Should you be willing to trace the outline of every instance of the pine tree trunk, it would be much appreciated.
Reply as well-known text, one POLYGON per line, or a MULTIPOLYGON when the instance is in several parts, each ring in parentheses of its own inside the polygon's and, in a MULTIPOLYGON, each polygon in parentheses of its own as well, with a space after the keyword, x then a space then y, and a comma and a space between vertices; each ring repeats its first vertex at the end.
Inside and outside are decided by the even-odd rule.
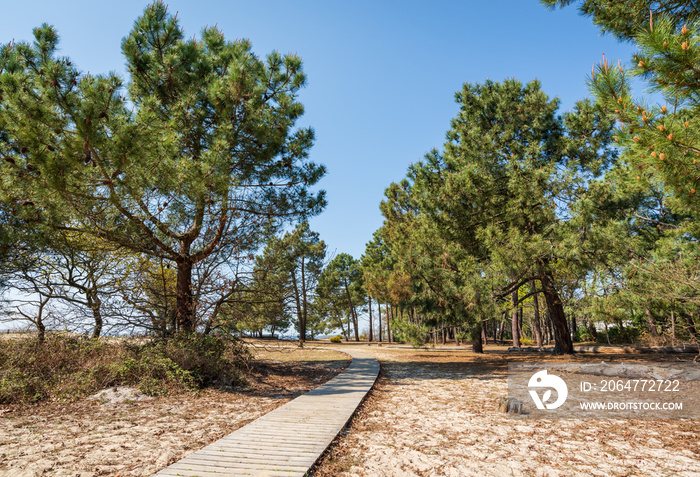
POLYGON ((373 332, 372 301, 372 297, 368 295, 369 309, 369 334, 368 341, 371 342, 373 341, 373 332))
POLYGON ((648 306, 645 308, 645 312, 647 320, 648 327, 654 343, 655 345, 658 344, 658 334, 654 318, 651 311, 648 306))
POLYGON ((347 297, 350 311, 350 316, 353 323, 355 337, 355 341, 359 341, 359 327, 355 309, 353 305, 351 295, 349 291, 349 286, 346 279, 344 279, 344 283, 347 297))
POLYGON ((341 330, 346 342, 350 341, 350 335, 349 324, 348 322, 348 327, 347 331, 343 323, 343 321, 342 314, 338 313, 338 315, 341 327, 341 330))
POLYGON ((335 313, 339 320, 342 335, 345 337, 346 342, 349 341, 349 323, 348 326, 348 331, 346 332, 343 322, 342 315, 337 308, 337 305, 333 304, 333 309, 335 313))
POLYGON ((475 328, 473 332, 473 336, 472 351, 476 353, 483 353, 483 336, 482 334, 484 330, 481 323, 478 323, 475 328))
POLYGON ((305 342, 306 338, 307 330, 307 295, 306 284, 305 269, 305 258, 303 254, 301 257, 301 288, 302 306, 301 315, 299 319, 300 336, 304 337, 302 342, 305 342))
POLYGON ((502 317, 501 324, 500 324, 498 340, 502 344, 504 337, 506 322, 507 311, 504 311, 502 317))
POLYGON ((381 307, 381 303, 378 299, 378 341, 382 343, 382 324, 381 307))
POLYGON ((392 338, 390 326, 391 324, 391 320, 393 319, 394 315, 394 308, 391 304, 387 304, 386 318, 387 340, 389 343, 393 342, 393 338, 392 338))
POLYGON ((191 259, 188 257, 177 261, 177 271, 176 294, 177 314, 176 312, 177 331, 187 333, 193 333, 196 329, 196 322, 194 314, 194 305, 191 285, 193 264, 191 259))
POLYGON ((521 303, 518 308, 518 335, 521 340, 522 340, 523 336, 523 314, 524 316, 523 307, 521 303))
POLYGON ((577 324, 576 317, 574 312, 572 312, 571 315, 571 332, 572 342, 575 342, 577 333, 577 324))
POLYGON ((566 318, 561 300, 550 275, 548 274, 543 274, 541 280, 543 292, 549 313, 551 323, 554 334, 555 345, 554 350, 554 354, 574 354, 574 350, 567 324, 566 318))
POLYGON ((299 330, 299 346, 303 347, 305 340, 305 329, 301 329, 304 327, 302 312, 302 307, 300 293, 296 277, 296 273, 294 271, 291 275, 294 295, 296 308, 298 325, 299 330))
POLYGON ((588 328, 589 333, 595 342, 597 339, 597 332, 596 328, 594 324, 590 319, 590 315, 586 315, 586 317, 588 328))
MULTIPOLYGON (((534 312, 533 325, 535 337, 536 344, 538 348, 542 348, 543 346, 542 332, 541 327, 539 309, 538 295, 536 292, 533 296, 533 302, 534 312)), ((535 289, 535 284, 534 279, 531 283, 531 287, 534 292, 535 289)))
POLYGON ((518 303, 519 299, 518 294, 518 289, 511 293, 512 301, 512 306, 513 304, 512 313, 511 324, 513 347, 520 348, 520 340, 518 318, 518 303))

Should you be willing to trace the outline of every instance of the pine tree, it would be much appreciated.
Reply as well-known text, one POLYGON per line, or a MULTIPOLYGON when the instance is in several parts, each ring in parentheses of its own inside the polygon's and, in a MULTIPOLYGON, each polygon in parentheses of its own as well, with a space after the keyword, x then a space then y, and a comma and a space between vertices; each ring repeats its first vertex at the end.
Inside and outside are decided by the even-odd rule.
MULTIPOLYGON (((397 245, 403 263, 410 265, 413 277, 421 277, 424 297, 431 297, 446 311, 472 323, 479 324, 484 308, 513 294, 522 286, 537 280, 541 285, 556 334, 555 353, 572 353, 573 349, 556 280, 556 268, 561 261, 577 261, 581 245, 576 228, 570 225, 572 206, 585 189, 584 185, 606 167, 615 155, 607 148, 612 123, 588 102, 580 102, 573 113, 557 116, 558 100, 549 100, 536 81, 523 85, 515 79, 501 83, 467 84, 456 96, 461 108, 448 133, 444 153, 432 152, 421 162, 410 167, 407 179, 390 187, 386 193, 388 199, 382 206, 389 228, 398 231, 392 237, 407 237, 397 245)), ((472 332, 481 334, 478 325, 472 332)))
POLYGON ((621 40, 632 41, 642 28, 649 23, 650 15, 657 18, 663 16, 669 19, 680 28, 684 24, 697 18, 700 11, 700 2, 695 0, 569 0, 539 0, 549 8, 562 7, 575 3, 579 3, 579 10, 582 15, 592 17, 593 21, 602 31, 611 33, 621 40))
POLYGON ((268 286, 273 290, 279 290, 275 293, 289 313, 296 316, 295 325, 299 333, 300 344, 304 344, 307 334, 307 322, 312 301, 316 292, 316 287, 325 263, 326 251, 326 246, 317 233, 310 230, 308 223, 304 222, 280 238, 272 237, 268 242, 262 255, 258 257, 256 265, 256 282, 258 288, 264 288, 268 286))
POLYGON ((169 14, 161 1, 148 6, 121 45, 131 77, 126 85, 116 74, 96 75, 81 73, 69 58, 58 57, 58 34, 48 24, 34 30, 35 42, 3 44, 0 54, 0 155, 2 159, 0 202, 12 204, 23 219, 55 228, 91 234, 128 249, 175 263, 177 271, 177 326, 180 331, 194 331, 198 325, 192 289, 192 267, 224 249, 233 257, 246 257, 264 229, 318 213, 325 205, 324 192, 312 193, 307 189, 323 176, 325 168, 306 160, 313 141, 313 130, 293 128, 304 111, 296 96, 306 82, 299 56, 271 53, 264 61, 253 54, 248 40, 227 41, 217 28, 204 28, 200 39, 186 40, 176 18, 169 14))
MULTIPOLYGON (((629 68, 603 60, 592 72, 590 86, 598 101, 619 124, 615 138, 623 152, 620 164, 610 179, 624 190, 618 195, 618 204, 629 214, 624 220, 631 238, 627 263, 621 268, 626 278, 616 296, 643 315, 651 334, 655 334, 654 316, 669 315, 672 309, 691 317, 697 305, 697 293, 691 284, 697 275, 697 260, 700 255, 696 246, 700 231, 697 213, 700 172, 700 144, 697 140, 699 108, 700 77, 697 73, 697 65, 700 60, 700 27, 697 1, 627 2, 602 2, 587 1, 583 12, 593 17, 594 23, 624 39, 634 41, 638 49, 629 68), (630 81, 633 76, 642 78, 665 99, 666 104, 653 105, 634 96, 630 81), (617 26, 610 14, 627 7, 627 11, 617 26), (663 285, 670 283, 679 285, 670 287, 663 285)), ((693 331, 696 327, 691 318, 686 328, 693 331)))
POLYGON ((360 267, 360 262, 347 253, 341 253, 333 258, 325 267, 319 278, 319 292, 323 298, 330 300, 349 317, 349 321, 353 326, 355 341, 359 341, 359 323, 357 307, 363 305, 366 294, 363 287, 362 274, 360 267))

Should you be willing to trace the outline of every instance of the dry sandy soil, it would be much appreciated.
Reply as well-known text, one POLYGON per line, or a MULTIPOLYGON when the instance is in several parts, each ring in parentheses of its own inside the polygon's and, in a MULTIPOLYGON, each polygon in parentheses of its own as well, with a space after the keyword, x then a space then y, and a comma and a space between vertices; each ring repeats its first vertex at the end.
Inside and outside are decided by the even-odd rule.
MULTIPOLYGON (((335 442, 311 473, 317 476, 635 476, 700 476, 700 420, 514 420, 497 410, 497 400, 507 394, 506 366, 509 361, 569 361, 582 362, 659 360, 658 356, 622 355, 583 355, 559 357, 506 353, 503 348, 490 347, 482 357, 465 350, 420 350, 359 346, 382 361, 382 374, 348 429, 335 442)), ((186 394, 165 398, 110 404, 87 399, 71 404, 50 403, 7 412, 0 408, 0 477, 47 476, 147 476, 329 379, 347 364, 344 355, 328 350, 294 350, 287 348, 258 348, 256 354, 264 361, 252 371, 250 388, 226 391, 208 390, 197 395, 186 394)), ((693 355, 663 358, 692 360, 693 355)))
POLYGON ((109 403, 86 399, 71 404, 45 403, 18 409, 0 408, 0 477, 69 476, 73 477, 112 476, 148 476, 328 380, 349 364, 347 355, 329 350, 301 350, 272 346, 255 348, 255 355, 260 359, 250 372, 249 386, 225 391, 210 389, 197 394, 186 394, 131 402, 109 403))
MULTIPOLYGON (((389 348, 363 347, 382 362, 382 371, 379 380, 344 435, 338 438, 313 471, 316 476, 659 476, 700 476, 700 420, 514 420, 497 410, 498 399, 507 395, 507 362, 541 360, 587 362, 660 360, 659 356, 639 355, 579 355, 572 357, 542 357, 531 354, 513 355, 492 347, 481 357, 466 351, 427 351, 389 348)), ((693 360, 691 355, 665 358, 672 360, 693 360)))

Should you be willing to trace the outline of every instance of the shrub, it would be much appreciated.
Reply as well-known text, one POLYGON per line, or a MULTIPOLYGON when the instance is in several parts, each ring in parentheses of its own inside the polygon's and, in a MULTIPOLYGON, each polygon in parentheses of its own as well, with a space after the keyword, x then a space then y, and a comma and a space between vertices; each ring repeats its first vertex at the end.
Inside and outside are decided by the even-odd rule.
MULTIPOLYGON (((639 336, 639 331, 636 327, 629 326, 622 328, 616 326, 608 327, 608 334, 611 344, 627 344, 636 342, 639 336)), ((597 333, 597 342, 608 344, 605 331, 597 333)))
POLYGON ((575 341, 580 342, 594 341, 593 340, 593 338, 589 330, 585 326, 581 326, 577 328, 575 337, 575 341))
POLYGON ((342 337, 341 335, 337 335, 330 338, 330 342, 335 343, 341 343, 342 341, 342 337))
POLYGON ((419 348, 425 345, 428 334, 428 329, 425 325, 420 325, 406 321, 398 320, 394 320, 394 337, 396 342, 401 343, 410 343, 415 348, 419 348))
POLYGON ((250 356, 240 341, 226 338, 193 334, 139 344, 122 341, 114 342, 49 335, 44 343, 29 339, 6 340, 0 348, 0 404, 35 402, 51 398, 70 400, 78 399, 108 387, 120 385, 136 386, 147 395, 162 395, 195 390, 212 385, 227 386, 244 379, 242 370, 250 356))
POLYGON ((526 337, 521 337, 520 340, 521 346, 534 346, 535 344, 534 340, 531 339, 526 337))
POLYGON ((183 334, 165 342, 164 354, 182 369, 190 372, 200 387, 212 385, 223 385, 227 386, 242 379, 241 369, 246 366, 250 356, 242 341, 235 338, 210 335, 192 334, 183 334))

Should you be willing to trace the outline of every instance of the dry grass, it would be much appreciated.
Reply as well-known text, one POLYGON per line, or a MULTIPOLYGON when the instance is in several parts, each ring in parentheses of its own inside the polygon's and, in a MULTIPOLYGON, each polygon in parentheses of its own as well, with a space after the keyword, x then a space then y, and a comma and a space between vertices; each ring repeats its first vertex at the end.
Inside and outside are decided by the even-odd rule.
POLYGON ((51 333, 44 342, 29 338, 5 339, 0 350, 0 404, 19 405, 47 400, 76 400, 107 387, 123 385, 135 386, 148 395, 165 395, 194 390, 213 385, 230 386, 243 380, 243 373, 250 356, 243 344, 235 340, 199 335, 181 335, 166 341, 97 340, 51 333))

